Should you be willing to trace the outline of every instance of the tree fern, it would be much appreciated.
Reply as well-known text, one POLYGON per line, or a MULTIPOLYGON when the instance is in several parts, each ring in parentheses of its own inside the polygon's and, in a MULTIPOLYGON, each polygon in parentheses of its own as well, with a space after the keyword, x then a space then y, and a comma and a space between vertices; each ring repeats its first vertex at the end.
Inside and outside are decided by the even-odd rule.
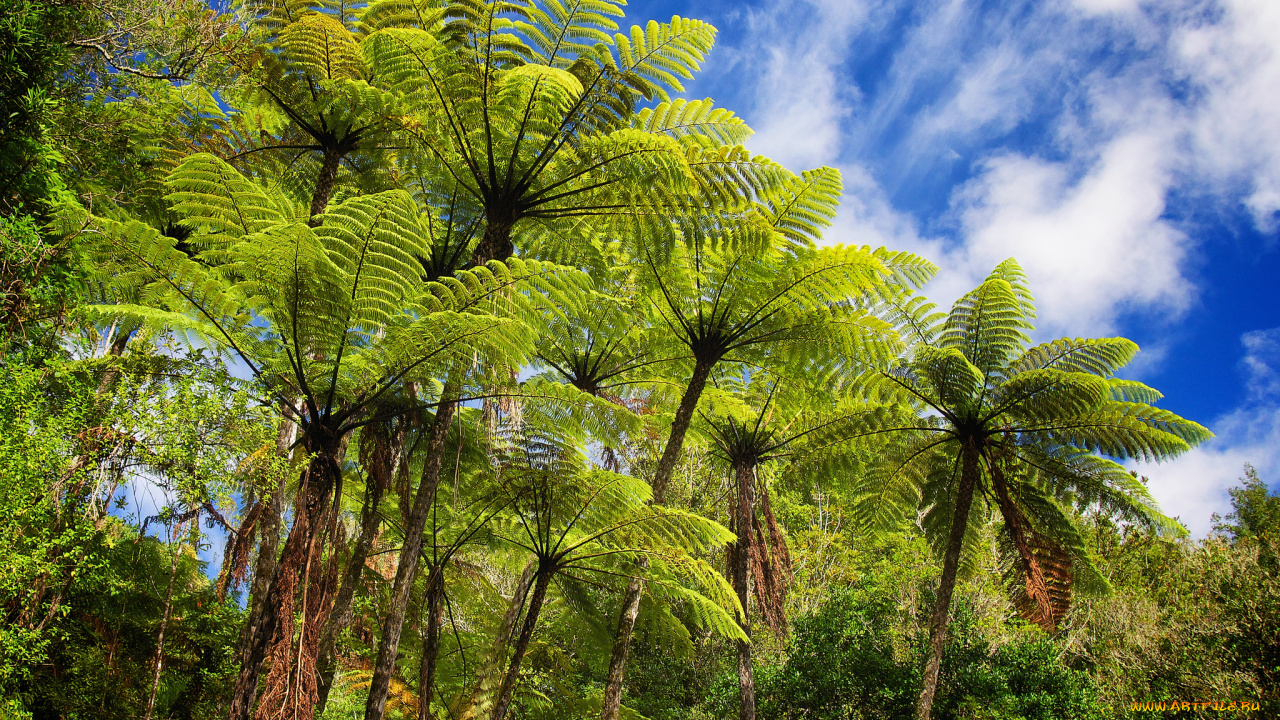
POLYGON ((1083 589, 1104 590, 1106 585, 1090 560, 1074 513, 1094 509, 1158 531, 1178 533, 1182 529, 1160 513, 1147 490, 1115 460, 1171 458, 1212 436, 1204 427, 1150 405, 1160 394, 1139 383, 1111 377, 1136 354, 1137 346, 1125 339, 1059 340, 1028 348, 1035 306, 1024 274, 1013 259, 1000 264, 982 285, 959 299, 945 318, 921 301, 888 294, 879 300, 908 332, 912 350, 895 365, 866 378, 873 395, 923 415, 908 419, 889 414, 867 419, 863 434, 897 434, 900 438, 868 473, 855 508, 863 525, 880 529, 920 512, 922 524, 936 551, 944 558, 942 584, 931 621, 931 654, 916 716, 928 720, 937 679, 952 588, 986 518, 995 513, 1002 521, 1001 545, 1016 604, 1025 617, 1054 630, 1069 608, 1072 584, 1079 578, 1083 589))

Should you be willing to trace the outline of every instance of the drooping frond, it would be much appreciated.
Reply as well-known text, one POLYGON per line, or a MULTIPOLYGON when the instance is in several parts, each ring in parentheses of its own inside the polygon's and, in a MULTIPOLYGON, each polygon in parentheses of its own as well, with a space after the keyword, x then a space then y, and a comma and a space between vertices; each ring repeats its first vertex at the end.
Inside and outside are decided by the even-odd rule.
POLYGON ((888 532, 897 529, 910 518, 914 519, 915 514, 922 501, 921 491, 933 467, 948 462, 950 443, 947 438, 928 433, 912 433, 907 440, 901 433, 897 439, 868 470, 855 492, 853 500, 853 517, 860 527, 876 532, 888 532))
POLYGON ((247 179, 224 161, 210 154, 201 153, 188 157, 173 170, 166 181, 169 191, 166 198, 183 226, 192 230, 189 242, 203 251, 224 253, 233 244, 246 236, 294 218, 294 212, 282 198, 274 197, 257 184, 247 179))

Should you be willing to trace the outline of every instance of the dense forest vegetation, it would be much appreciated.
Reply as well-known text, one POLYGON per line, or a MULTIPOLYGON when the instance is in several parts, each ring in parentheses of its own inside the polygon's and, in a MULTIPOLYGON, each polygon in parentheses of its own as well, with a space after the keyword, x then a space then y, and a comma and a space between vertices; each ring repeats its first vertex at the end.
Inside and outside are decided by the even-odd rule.
POLYGON ((0 0, 0 516, 0 716, 8 718, 597 718, 924 718, 1277 717, 1280 706, 1280 500, 1248 466, 1213 536, 1192 540, 1123 462, 1172 458, 1212 436, 1203 427, 1157 407, 1158 391, 1116 375, 1138 351, 1123 338, 1033 341, 1034 289, 1012 259, 944 312, 920 294, 936 268, 910 253, 821 242, 841 195, 841 175, 830 167, 795 173, 743 147, 751 131, 734 112, 682 94, 716 39, 711 25, 679 17, 634 25, 611 0, 274 0, 0 0))

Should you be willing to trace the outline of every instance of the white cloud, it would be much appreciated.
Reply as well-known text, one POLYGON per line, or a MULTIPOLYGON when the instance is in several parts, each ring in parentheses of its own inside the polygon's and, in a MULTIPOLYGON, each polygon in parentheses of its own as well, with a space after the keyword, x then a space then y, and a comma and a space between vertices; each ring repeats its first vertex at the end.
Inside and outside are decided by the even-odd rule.
MULTIPOLYGON (((1097 336, 1114 332, 1120 317, 1132 310, 1172 321, 1196 304, 1195 263, 1204 246, 1166 211, 1171 194, 1186 190, 1218 199, 1219 208, 1246 208, 1264 233, 1280 227, 1280 1, 1272 0, 1059 0, 1031 5, 1026 12, 989 11, 969 0, 873 0, 776 3, 750 12, 742 56, 754 58, 739 79, 758 88, 752 123, 759 132, 751 146, 797 170, 824 164, 841 168, 847 188, 840 215, 825 237, 831 242, 883 245, 922 253, 943 268, 927 293, 942 306, 977 284, 1000 260, 1013 255, 1028 272, 1041 309, 1040 334, 1097 336), (948 190, 945 185, 927 191, 951 194, 950 216, 929 218, 903 200, 898 184, 924 169, 945 174, 970 161, 977 172, 948 190), (857 88, 844 66, 866 47, 876 47, 880 32, 901 33, 875 87, 857 88), (1039 145, 1031 148, 1017 134, 1023 123, 1048 121, 1039 145)), ((1174 462, 1142 467, 1158 500, 1200 536, 1209 530, 1209 514, 1229 511, 1227 492, 1251 461, 1264 476, 1280 474, 1280 335, 1280 328, 1242 336, 1248 400, 1210 424, 1218 437, 1174 462)), ((1157 338, 1134 372, 1149 372, 1166 357, 1167 341, 1157 338)))
POLYGON ((1217 437, 1176 460, 1162 465, 1134 465, 1135 469, 1151 478, 1150 489, 1167 514, 1179 517, 1195 536, 1203 536, 1211 530, 1210 518, 1213 513, 1226 514, 1231 510, 1227 488, 1237 484, 1246 462, 1255 466, 1264 480, 1273 480, 1280 471, 1280 328, 1245 333, 1241 338, 1245 353, 1240 365, 1246 376, 1247 400, 1243 405, 1210 424, 1217 437))
POLYGON ((1139 9, 1139 0, 1073 0, 1072 5, 1088 14, 1133 13, 1139 9))
POLYGON ((756 96, 752 125, 757 133, 749 143, 753 151, 764 154, 795 171, 832 163, 841 154, 845 138, 844 127, 850 115, 850 97, 857 94, 856 88, 842 79, 836 70, 847 56, 851 31, 866 21, 866 8, 863 3, 834 0, 811 0, 802 4, 780 4, 749 17, 748 45, 766 58, 762 67, 754 68, 760 76, 753 80, 756 96))
POLYGON ((1195 13, 1174 33, 1171 42, 1172 60, 1202 96, 1191 130, 1198 168, 1231 187, 1232 183, 1245 183, 1247 194, 1246 203, 1260 229, 1271 233, 1277 226, 1275 214, 1280 208, 1280 13, 1280 4, 1272 0, 1222 0, 1218 14, 1195 13))
POLYGON ((967 243, 941 259, 945 274, 930 288, 931 295, 949 300, 977 284, 1000 261, 1014 256, 1027 272, 1040 309, 1039 330, 1048 335, 1094 335, 1114 332, 1117 312, 1134 305, 1160 309, 1175 315, 1186 309, 1192 292, 1180 269, 1189 244, 1186 236, 1162 218, 1168 181, 1167 139, 1158 134, 1134 133, 1114 139, 1103 148, 1098 159, 1080 179, 1072 179, 1069 165, 1012 154, 989 159, 983 172, 956 193, 956 206, 967 243))

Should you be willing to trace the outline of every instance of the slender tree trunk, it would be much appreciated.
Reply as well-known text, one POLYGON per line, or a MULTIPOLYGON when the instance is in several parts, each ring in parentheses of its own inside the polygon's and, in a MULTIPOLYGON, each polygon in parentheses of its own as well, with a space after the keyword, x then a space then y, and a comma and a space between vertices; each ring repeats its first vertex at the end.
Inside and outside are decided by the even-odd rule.
POLYGON ((684 392, 674 418, 667 443, 659 460, 652 483, 654 499, 654 504, 661 504, 664 500, 678 458, 682 450, 685 437, 715 361, 698 360, 684 392))
POLYGON ((625 669, 631 638, 638 615, 643 588, 643 582, 638 578, 633 577, 629 581, 625 591, 618 626, 613 643, 608 671, 605 682, 601 714, 602 720, 617 720, 619 716, 625 669))
MULTIPOLYGON (((753 492, 754 469, 751 462, 743 460, 734 461, 736 488, 736 502, 734 522, 737 539, 733 546, 731 573, 733 585, 741 606, 739 623, 744 633, 750 638, 751 628, 749 609, 750 589, 750 554, 753 534, 754 506, 753 492)), ((737 640, 737 645, 740 704, 739 720, 755 720, 754 680, 752 660, 752 644, 748 641, 737 640)))
POLYGON ((537 575, 525 619, 515 645, 509 667, 503 681, 498 700, 494 708, 491 720, 503 720, 511 704, 515 686, 519 675, 519 668, 530 641, 546 596, 546 591, 555 573, 540 569, 537 575))
POLYGON ((500 685, 503 676, 502 669, 506 656, 507 645, 523 610, 526 597, 534 581, 538 564, 536 560, 528 563, 522 572, 484 663, 478 673, 477 681, 467 704, 458 715, 461 720, 472 720, 480 716, 489 708, 496 686, 500 685))
POLYGON ((975 440, 970 439, 962 446, 962 474, 956 502, 955 513, 945 553, 938 594, 930 621, 930 638, 922 688, 918 701, 915 716, 916 720, 930 720, 933 702, 938 685, 951 604, 963 541, 973 497, 979 476, 979 452, 975 440))
MULTIPOLYGON (((601 720, 615 720, 619 717, 622 693, 630 641, 638 615, 644 584, 639 578, 631 578, 624 592, 618 624, 613 643, 605 684, 601 713, 601 720)), ((713 361, 695 362, 695 367, 677 410, 666 446, 659 460, 652 485, 654 507, 665 504, 665 497, 693 415, 714 365, 713 361)))
POLYGON ((452 398, 456 397, 460 387, 460 381, 451 379, 445 386, 431 429, 427 455, 411 515, 405 522, 405 535, 400 554, 392 593, 390 610, 385 620, 366 707, 365 720, 382 720, 398 650, 398 646, 413 583, 417 572, 426 521, 438 486, 448 430, 456 405, 452 398))
POLYGON ((431 720, 430 705, 432 700, 439 647, 440 632, 443 619, 444 603, 444 580, 442 567, 434 567, 429 576, 426 590, 427 616, 427 624, 419 675, 419 707, 418 720, 431 720))
POLYGON ((146 709, 143 720, 151 720, 163 666, 163 656, 166 630, 172 614, 172 601, 177 567, 180 557, 181 547, 180 543, 174 552, 164 606, 164 610, 158 634, 152 681, 148 696, 146 709))

